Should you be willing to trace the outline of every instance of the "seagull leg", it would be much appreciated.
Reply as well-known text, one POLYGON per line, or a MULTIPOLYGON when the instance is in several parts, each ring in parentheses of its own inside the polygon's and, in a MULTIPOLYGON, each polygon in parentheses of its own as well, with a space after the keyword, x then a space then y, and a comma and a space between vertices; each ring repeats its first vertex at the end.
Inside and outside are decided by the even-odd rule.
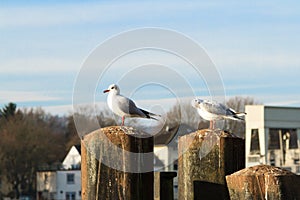
POLYGON ((210 120, 210 124, 209 129, 213 130, 215 127, 215 121, 214 120, 210 120))
POLYGON ((210 120, 210 124, 209 129, 213 129, 213 122, 214 121, 210 120))
POLYGON ((125 116, 122 116, 122 125, 120 126, 124 126, 125 116))

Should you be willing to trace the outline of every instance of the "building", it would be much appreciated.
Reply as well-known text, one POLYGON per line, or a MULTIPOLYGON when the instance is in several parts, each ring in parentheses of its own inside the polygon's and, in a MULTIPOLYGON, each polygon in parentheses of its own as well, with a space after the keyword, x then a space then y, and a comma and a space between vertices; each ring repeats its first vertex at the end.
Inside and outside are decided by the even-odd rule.
POLYGON ((247 114, 245 118, 246 124, 246 133, 245 137, 246 141, 246 167, 247 167, 259 164, 266 164, 281 167, 289 170, 300 175, 300 165, 299 161, 300 149, 300 108, 294 107, 280 107, 260 105, 248 105, 244 108, 247 114))
MULTIPOLYGON (((80 145, 71 148, 62 163, 62 168, 55 170, 44 170, 37 172, 37 200, 81 200, 81 173, 80 169, 81 161, 81 156, 80 145)), ((182 124, 174 128, 170 128, 168 127, 159 134, 154 137, 155 144, 154 147, 154 171, 177 171, 178 147, 178 137, 189 133, 196 130, 186 124, 182 124)), ((175 193, 175 198, 177 193, 177 177, 174 181, 175 193)))
POLYGON ((80 169, 81 163, 81 156, 80 145, 76 145, 71 148, 62 163, 62 168, 55 170, 43 170, 37 172, 37 200, 81 200, 81 173, 80 169))
MULTIPOLYGON (((154 136, 154 154, 155 158, 154 165, 154 171, 173 171, 177 172, 178 170, 178 139, 179 137, 190 133, 196 131, 196 129, 186 124, 182 124, 179 126, 175 126, 171 128, 167 126, 167 127, 158 134, 154 136), (157 162, 156 160, 157 159, 161 162, 157 162), (160 165, 157 164, 159 163, 160 165)), ((178 199, 178 176, 174 178, 174 199, 178 199)))
POLYGON ((154 153, 157 158, 163 163, 163 167, 159 169, 155 164, 155 169, 157 169, 160 171, 177 171, 178 169, 178 139, 179 137, 190 133, 195 131, 196 130, 192 127, 186 124, 180 124, 182 125, 173 128, 169 128, 168 126, 160 133, 154 136, 154 153))
POLYGON ((62 163, 63 167, 63 169, 71 170, 74 169, 80 169, 81 165, 81 146, 79 145, 75 145, 73 146, 72 146, 67 155, 63 161, 62 163))

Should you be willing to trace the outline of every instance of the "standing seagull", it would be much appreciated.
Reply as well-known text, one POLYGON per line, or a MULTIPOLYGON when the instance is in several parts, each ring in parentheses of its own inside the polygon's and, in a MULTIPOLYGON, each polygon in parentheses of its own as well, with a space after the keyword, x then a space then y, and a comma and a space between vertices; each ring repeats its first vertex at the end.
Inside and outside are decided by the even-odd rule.
POLYGON ((203 119, 211 121, 210 122, 210 129, 214 129, 215 120, 226 119, 239 120, 244 121, 244 119, 239 117, 246 115, 246 113, 242 112, 237 112, 233 109, 229 108, 223 104, 206 100, 198 99, 194 99, 191 103, 194 108, 196 108, 199 114, 203 119))
POLYGON ((107 102, 109 107, 113 112, 114 113, 119 116, 122 117, 122 127, 124 124, 125 117, 134 117, 147 118, 156 120, 158 120, 152 116, 162 117, 159 115, 157 115, 144 110, 137 107, 134 102, 130 99, 121 95, 120 96, 120 91, 119 87, 115 84, 113 84, 108 87, 108 89, 103 91, 103 93, 109 93, 107 98, 107 102))

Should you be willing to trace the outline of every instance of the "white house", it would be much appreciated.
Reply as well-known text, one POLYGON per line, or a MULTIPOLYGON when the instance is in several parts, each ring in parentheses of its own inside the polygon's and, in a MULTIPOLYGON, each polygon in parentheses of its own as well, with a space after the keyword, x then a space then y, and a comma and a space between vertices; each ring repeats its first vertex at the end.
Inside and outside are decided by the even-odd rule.
POLYGON ((61 169, 53 170, 45 170, 37 172, 37 200, 81 200, 81 173, 80 168, 81 164, 80 145, 76 145, 71 148, 68 153, 63 162, 62 161, 63 166, 61 169))
POLYGON ((300 174, 300 165, 299 161, 300 149, 300 108, 296 107, 280 107, 260 105, 248 105, 244 108, 247 114, 245 118, 246 124, 246 133, 245 137, 246 141, 245 151, 246 155, 246 167, 247 167, 259 164, 268 164, 288 169, 293 172, 300 174))
POLYGON ((157 158, 163 163, 163 167, 159 168, 158 169, 155 165, 156 172, 157 170, 162 171, 177 171, 178 167, 178 137, 179 137, 192 132, 196 130, 195 129, 186 124, 182 124, 178 127, 172 128, 166 127, 166 130, 163 131, 159 134, 154 136, 154 153, 157 158))
POLYGON ((67 155, 63 161, 62 164, 64 169, 80 169, 81 161, 81 149, 80 145, 76 145, 72 146, 67 155))

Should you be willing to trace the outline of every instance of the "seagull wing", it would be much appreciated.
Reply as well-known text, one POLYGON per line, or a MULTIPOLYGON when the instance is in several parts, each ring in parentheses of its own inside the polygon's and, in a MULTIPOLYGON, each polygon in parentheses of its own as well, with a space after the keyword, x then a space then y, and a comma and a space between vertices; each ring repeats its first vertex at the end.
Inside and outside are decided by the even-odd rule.
POLYGON ((158 120, 152 116, 156 116, 161 117, 161 116, 150 112, 137 107, 133 101, 129 99, 129 113, 134 116, 136 116, 136 115, 141 117, 150 118, 156 120, 158 120))
POLYGON ((204 100, 202 101, 201 101, 199 105, 201 110, 202 109, 205 110, 207 112, 217 115, 225 115, 226 113, 227 107, 224 105, 223 104, 211 101, 204 100))
POLYGON ((142 109, 138 108, 134 102, 130 99, 121 95, 117 95, 115 99, 115 103, 117 104, 118 108, 121 112, 125 113, 130 116, 133 117, 152 118, 150 119, 158 120, 152 116, 162 117, 161 116, 150 112, 142 109))
POLYGON ((119 95, 115 98, 116 104, 117 104, 119 109, 123 112, 133 117, 146 117, 146 116, 135 104, 132 100, 128 98, 121 95, 119 95))
POLYGON ((130 115, 142 117, 147 117, 146 115, 141 109, 136 106, 134 102, 130 99, 129 100, 129 111, 130 115))
POLYGON ((235 120, 239 120, 244 121, 244 119, 240 117, 246 115, 246 113, 242 112, 237 112, 231 108, 228 108, 226 111, 227 118, 229 118, 235 120))

